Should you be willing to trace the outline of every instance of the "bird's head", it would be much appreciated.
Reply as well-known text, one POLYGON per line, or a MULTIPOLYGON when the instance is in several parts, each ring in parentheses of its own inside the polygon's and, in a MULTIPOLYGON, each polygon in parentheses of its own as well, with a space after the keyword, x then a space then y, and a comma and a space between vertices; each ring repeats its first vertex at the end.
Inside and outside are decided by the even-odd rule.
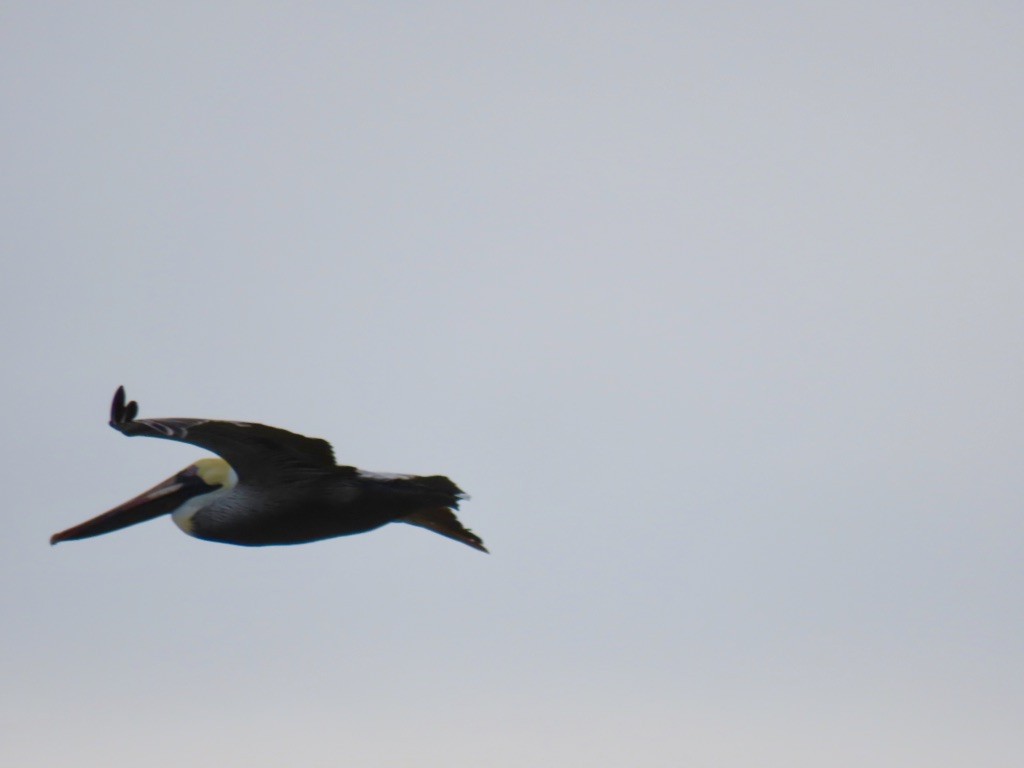
POLYGON ((220 494, 231 490, 237 483, 237 476, 229 464, 221 458, 204 458, 190 465, 170 478, 138 496, 105 513, 52 536, 49 543, 87 538, 111 532, 167 514, 173 514, 177 524, 185 530, 188 520, 194 512, 208 504, 214 494, 220 494))

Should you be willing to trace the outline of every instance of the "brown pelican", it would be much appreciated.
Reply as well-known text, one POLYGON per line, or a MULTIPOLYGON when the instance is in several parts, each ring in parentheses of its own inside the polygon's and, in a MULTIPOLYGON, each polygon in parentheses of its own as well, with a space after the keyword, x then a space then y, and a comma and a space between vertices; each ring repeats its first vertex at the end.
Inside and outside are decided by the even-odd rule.
POLYGON ((126 401, 124 387, 119 387, 112 400, 110 426, 127 436, 147 436, 195 444, 222 457, 201 459, 152 489, 103 514, 52 536, 51 544, 104 534, 167 514, 185 533, 201 539, 248 546, 295 544, 370 531, 393 521, 417 525, 487 553, 480 537, 461 525, 454 512, 464 494, 448 477, 378 474, 336 464, 330 443, 261 424, 188 418, 136 419, 138 404, 126 401))

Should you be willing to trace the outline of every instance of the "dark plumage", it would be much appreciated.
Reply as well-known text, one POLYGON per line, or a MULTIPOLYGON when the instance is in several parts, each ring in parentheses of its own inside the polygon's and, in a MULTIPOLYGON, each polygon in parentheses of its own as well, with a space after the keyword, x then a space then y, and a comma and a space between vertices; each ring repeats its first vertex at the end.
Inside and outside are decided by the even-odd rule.
POLYGON ((202 459, 155 488, 105 514, 53 536, 50 543, 95 536, 169 513, 184 532, 202 539, 249 546, 301 543, 364 532, 392 522, 402 522, 426 528, 485 552, 482 540, 460 523, 454 513, 465 494, 450 480, 442 476, 380 475, 337 464, 329 442, 256 423, 186 418, 137 419, 138 404, 126 399, 123 387, 117 389, 111 407, 110 426, 128 436, 146 436, 191 443, 217 454, 221 459, 202 459))

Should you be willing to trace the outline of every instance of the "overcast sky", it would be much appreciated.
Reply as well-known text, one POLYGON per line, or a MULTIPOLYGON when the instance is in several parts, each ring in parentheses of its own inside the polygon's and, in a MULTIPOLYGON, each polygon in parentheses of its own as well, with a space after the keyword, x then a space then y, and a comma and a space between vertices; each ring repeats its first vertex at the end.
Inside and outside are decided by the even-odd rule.
POLYGON ((0 31, 3 169, 2 281, 4 535, 0 541, 0 762, 21 768, 338 766, 459 768, 541 766, 1018 767, 1024 759, 1024 479, 1023 11, 1020 2, 659 3, 54 3, 8 2, 0 31), (49 535, 118 504, 205 454, 185 444, 125 439, 105 426, 111 394, 122 383, 145 415, 256 420, 331 440, 340 461, 373 470, 448 474, 472 495, 459 516, 491 547, 490 557, 408 525, 294 548, 245 549, 190 539, 166 519, 50 549, 49 535))

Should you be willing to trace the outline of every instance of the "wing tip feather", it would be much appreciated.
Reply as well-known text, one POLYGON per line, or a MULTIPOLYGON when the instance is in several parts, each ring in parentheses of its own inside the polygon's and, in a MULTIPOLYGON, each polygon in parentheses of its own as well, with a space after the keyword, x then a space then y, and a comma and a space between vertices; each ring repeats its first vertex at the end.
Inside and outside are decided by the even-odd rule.
POLYGON ((110 420, 109 422, 110 426, 120 431, 123 426, 133 421, 138 413, 138 405, 136 401, 128 401, 126 404, 126 395, 124 385, 117 387, 111 405, 110 420))

